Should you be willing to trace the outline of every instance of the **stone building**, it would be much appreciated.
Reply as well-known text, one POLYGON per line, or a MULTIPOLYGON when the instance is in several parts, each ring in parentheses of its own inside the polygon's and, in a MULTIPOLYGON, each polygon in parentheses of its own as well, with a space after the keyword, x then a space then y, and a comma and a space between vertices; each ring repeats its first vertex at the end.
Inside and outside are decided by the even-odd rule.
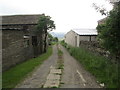
POLYGON ((75 47, 79 47, 82 41, 96 41, 97 34, 97 30, 95 29, 74 29, 70 31, 65 35, 65 42, 70 45, 75 47))
POLYGON ((107 19, 107 17, 102 19, 101 18, 98 22, 98 25, 105 24, 105 23, 107 19))
POLYGON ((35 57, 36 57, 42 53, 43 51, 44 46, 41 46, 41 41, 42 43, 40 35, 39 35, 35 33, 37 22, 38 24, 39 16, 41 15, 13 15, 11 16, 2 16, 2 69, 3 71, 8 69, 13 66, 19 63, 32 58, 35 57))

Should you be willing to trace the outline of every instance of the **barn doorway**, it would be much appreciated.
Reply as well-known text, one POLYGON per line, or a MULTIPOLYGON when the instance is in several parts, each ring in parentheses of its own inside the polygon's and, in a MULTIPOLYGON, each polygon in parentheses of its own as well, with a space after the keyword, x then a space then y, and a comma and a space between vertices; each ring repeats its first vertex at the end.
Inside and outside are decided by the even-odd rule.
POLYGON ((37 57, 38 56, 38 52, 37 43, 37 36, 32 36, 32 41, 33 49, 34 57, 37 57))

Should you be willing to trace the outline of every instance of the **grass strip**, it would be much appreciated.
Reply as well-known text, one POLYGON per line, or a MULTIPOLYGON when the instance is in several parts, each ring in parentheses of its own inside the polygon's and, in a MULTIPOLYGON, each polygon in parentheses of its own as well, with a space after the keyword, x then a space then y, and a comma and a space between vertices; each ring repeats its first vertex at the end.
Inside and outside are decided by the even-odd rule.
POLYGON ((104 83, 106 88, 120 88, 119 84, 119 80, 120 81, 118 77, 119 77, 118 68, 119 65, 118 64, 114 64, 110 62, 110 60, 102 56, 99 56, 91 52, 86 49, 79 47, 80 48, 74 47, 70 47, 70 46, 68 47, 67 45, 67 48, 65 43, 64 46, 68 49, 69 53, 81 63, 85 68, 87 70, 95 76, 97 80, 101 83, 104 83))
POLYGON ((61 57, 62 57, 63 53, 59 48, 58 50, 58 56, 61 57))
POLYGON ((61 49, 60 48, 59 46, 58 48, 58 69, 63 69, 64 67, 64 65, 63 62, 64 64, 63 59, 63 53, 61 49))
POLYGON ((27 75, 29 73, 33 71, 35 67, 43 63, 43 61, 47 59, 48 57, 52 55, 52 47, 49 47, 46 53, 43 54, 36 58, 33 58, 22 63, 17 65, 14 67, 10 69, 9 70, 2 73, 2 88, 14 88, 19 82, 20 84, 20 81, 24 79, 27 75))

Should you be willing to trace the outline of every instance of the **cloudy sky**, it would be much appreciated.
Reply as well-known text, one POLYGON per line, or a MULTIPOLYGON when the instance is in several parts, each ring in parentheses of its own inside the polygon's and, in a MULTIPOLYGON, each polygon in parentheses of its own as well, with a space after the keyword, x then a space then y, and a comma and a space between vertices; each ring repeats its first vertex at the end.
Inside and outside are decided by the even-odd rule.
POLYGON ((56 32, 66 32, 74 28, 88 28, 92 29, 96 28, 97 24, 97 21, 105 17, 106 16, 103 16, 92 7, 92 4, 95 3, 99 6, 104 7, 108 10, 110 10, 112 9, 112 5, 111 5, 106 1, 108 0, 0 0, 0 16, 3 15, 8 15, 25 14, 40 14, 44 13, 52 17, 52 20, 54 20, 56 25, 56 32))

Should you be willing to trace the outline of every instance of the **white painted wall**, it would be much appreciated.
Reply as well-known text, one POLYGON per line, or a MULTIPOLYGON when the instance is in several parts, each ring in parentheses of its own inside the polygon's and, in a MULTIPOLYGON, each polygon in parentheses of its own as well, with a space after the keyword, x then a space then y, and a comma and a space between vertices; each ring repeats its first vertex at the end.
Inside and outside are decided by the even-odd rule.
POLYGON ((70 45, 72 46, 76 46, 76 41, 75 43, 76 39, 75 41, 75 36, 77 36, 77 34, 71 30, 71 31, 66 34, 65 37, 65 42, 70 45))
POLYGON ((80 36, 78 34, 77 36, 77 47, 79 47, 80 40, 80 36))

